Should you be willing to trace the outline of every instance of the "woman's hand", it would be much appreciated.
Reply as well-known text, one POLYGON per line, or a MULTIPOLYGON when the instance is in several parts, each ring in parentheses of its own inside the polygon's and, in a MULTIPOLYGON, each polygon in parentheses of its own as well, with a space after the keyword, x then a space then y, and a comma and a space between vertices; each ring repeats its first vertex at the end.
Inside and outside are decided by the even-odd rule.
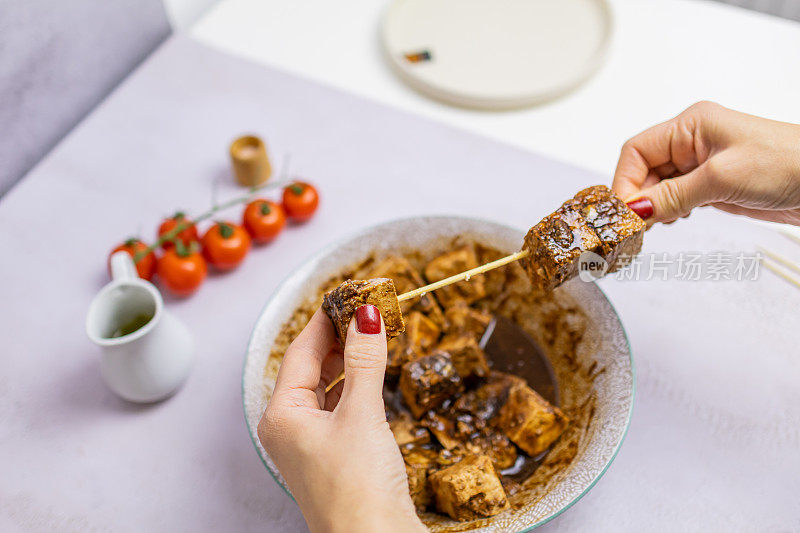
POLYGON ((373 305, 359 307, 349 327, 344 355, 338 345, 332 324, 324 312, 318 310, 305 328, 289 347, 282 362, 273 394, 257 429, 260 441, 286 480, 312 531, 425 531, 416 514, 409 494, 404 463, 386 419, 382 395, 387 353, 384 325, 379 312, 373 305), (338 376, 343 367, 347 378, 326 394, 325 387, 338 376))
POLYGON ((710 102, 700 102, 692 106, 673 119, 653 127, 634 137, 624 144, 614 176, 613 189, 650 225, 656 222, 670 222, 688 215, 694 207, 711 205, 725 211, 769 221, 800 224, 800 126, 761 118, 734 111, 710 102))

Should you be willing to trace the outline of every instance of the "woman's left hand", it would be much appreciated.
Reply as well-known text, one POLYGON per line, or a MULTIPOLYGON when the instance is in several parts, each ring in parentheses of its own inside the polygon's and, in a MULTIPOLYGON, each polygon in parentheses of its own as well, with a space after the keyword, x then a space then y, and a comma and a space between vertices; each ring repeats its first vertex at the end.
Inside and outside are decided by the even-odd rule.
POLYGON ((404 462, 386 419, 382 393, 387 354, 385 329, 377 307, 366 305, 358 309, 349 327, 344 354, 338 346, 331 321, 321 310, 317 311, 308 324, 287 350, 278 375, 274 392, 258 427, 259 438, 287 482, 312 531, 425 531, 424 527, 417 516, 409 494, 404 462), (343 369, 347 378, 326 394, 325 388, 343 369))

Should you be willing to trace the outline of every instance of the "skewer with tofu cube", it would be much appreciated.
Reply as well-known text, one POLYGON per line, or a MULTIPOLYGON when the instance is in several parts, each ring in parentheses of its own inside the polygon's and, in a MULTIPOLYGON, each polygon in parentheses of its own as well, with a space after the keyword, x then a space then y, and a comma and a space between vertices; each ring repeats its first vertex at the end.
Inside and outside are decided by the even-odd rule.
MULTIPOLYGON (((333 322, 340 342, 344 345, 348 324, 359 305, 370 303, 378 307, 385 324, 387 340, 405 331, 400 304, 416 298, 430 297, 429 292, 440 289, 439 301, 446 307, 472 303, 487 295, 483 279, 474 277, 518 260, 527 272, 533 287, 539 290, 552 290, 578 275, 580 257, 590 251, 608 262, 607 272, 613 272, 623 267, 641 250, 646 223, 607 187, 601 185, 585 188, 529 230, 519 252, 479 266, 474 249, 468 246, 447 253, 431 261, 424 270, 425 276, 432 283, 397 295, 392 279, 381 278, 359 281, 348 280, 324 296, 323 308, 333 322)), ((407 261, 395 261, 383 261, 379 266, 384 272, 394 272, 408 287, 408 282, 420 280, 419 275, 407 261)), ((390 369, 398 367, 421 354, 413 352, 413 347, 393 347, 390 369)), ((432 310, 435 321, 430 321, 437 329, 443 325, 444 320, 435 299, 427 298, 425 307, 432 310)), ((452 349, 469 350, 465 354, 474 353, 474 347, 462 338, 457 345, 451 336, 452 349)), ((486 374, 486 368, 476 360, 475 375, 486 374)), ((341 375, 328 386, 328 390, 342 379, 341 375)), ((415 310, 419 316, 415 320, 422 322, 423 314, 415 310)))
POLYGON ((604 186, 594 186, 581 191, 531 229, 525 237, 523 250, 530 253, 520 262, 529 275, 533 286, 541 290, 551 290, 578 275, 579 260, 585 252, 591 252, 603 258, 608 264, 608 272, 613 272, 625 265, 627 261, 640 251, 646 226, 645 222, 608 188, 604 186))
POLYGON ((324 295, 322 308, 333 322, 337 337, 343 346, 345 342, 350 321, 358 308, 363 305, 370 304, 378 308, 384 323, 387 340, 404 332, 405 326, 392 279, 380 278, 368 280, 347 280, 334 289, 324 295))

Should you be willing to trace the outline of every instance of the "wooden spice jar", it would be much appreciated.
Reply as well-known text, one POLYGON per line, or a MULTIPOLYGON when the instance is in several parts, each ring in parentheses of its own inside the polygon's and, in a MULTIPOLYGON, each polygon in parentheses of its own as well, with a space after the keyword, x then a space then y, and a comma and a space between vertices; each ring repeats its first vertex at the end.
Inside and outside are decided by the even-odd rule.
POLYGON ((258 136, 248 135, 235 139, 230 146, 230 155, 235 176, 238 183, 243 186, 252 187, 265 183, 270 177, 273 172, 267 154, 265 144, 258 136))

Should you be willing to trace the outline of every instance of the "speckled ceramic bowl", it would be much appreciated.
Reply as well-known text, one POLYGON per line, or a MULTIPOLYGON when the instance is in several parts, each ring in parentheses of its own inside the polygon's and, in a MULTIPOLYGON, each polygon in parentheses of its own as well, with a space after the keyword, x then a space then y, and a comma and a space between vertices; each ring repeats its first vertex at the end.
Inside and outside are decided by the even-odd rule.
MULTIPOLYGON (((434 531, 459 531, 516 532, 527 531, 547 522, 577 502, 599 479, 613 460, 625 435, 629 423, 634 393, 634 378, 632 360, 626 336, 615 311, 596 284, 576 280, 564 285, 554 293, 566 308, 579 310, 585 324, 573 350, 566 357, 576 372, 592 376, 579 394, 563 394, 572 378, 570 373, 556 372, 562 395, 562 407, 566 412, 589 413, 574 418, 573 425, 581 427, 559 441, 547 457, 563 455, 568 450, 568 461, 553 462, 545 476, 512 497, 512 509, 490 519, 460 524, 432 512, 422 518, 434 531)), ((242 387, 244 410, 251 437, 258 453, 278 483, 288 491, 284 480, 259 442, 256 434, 258 422, 273 389, 277 365, 269 360, 273 345, 279 332, 297 308, 315 300, 323 283, 369 256, 446 247, 455 236, 509 253, 519 250, 524 235, 522 231, 487 221, 458 217, 422 217, 389 222, 367 229, 322 251, 298 269, 280 285, 267 303, 253 330, 244 367, 242 387)), ((551 361, 562 356, 545 351, 551 361)), ((561 326, 548 324, 546 334, 561 326)))

